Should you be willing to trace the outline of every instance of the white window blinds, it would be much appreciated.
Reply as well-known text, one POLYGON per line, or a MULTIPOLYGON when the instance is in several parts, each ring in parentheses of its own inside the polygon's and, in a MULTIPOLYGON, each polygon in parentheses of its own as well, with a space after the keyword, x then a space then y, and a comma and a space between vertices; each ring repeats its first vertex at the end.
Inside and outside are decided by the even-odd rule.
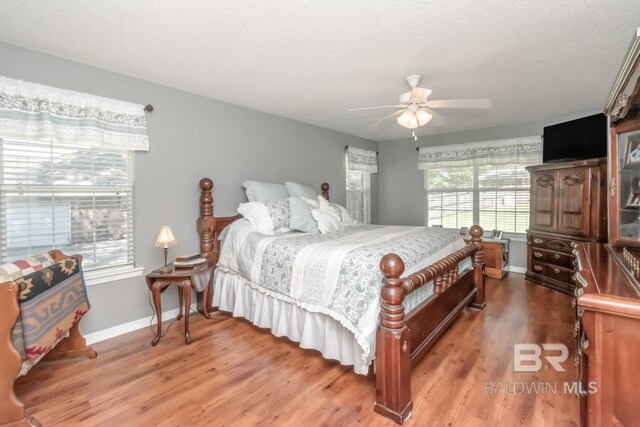
POLYGON ((19 259, 34 253, 45 252, 55 247, 68 254, 80 254, 84 257, 83 268, 89 270, 133 264, 133 152, 49 141, 42 141, 11 139, 0 139, 0 220, 1 262, 19 259))
POLYGON ((425 200, 426 224, 430 226, 437 225, 447 228, 458 228, 478 224, 486 230, 499 230, 507 232, 524 233, 529 226, 529 175, 524 167, 541 162, 541 137, 531 137, 446 147, 428 147, 420 149, 419 168, 424 170, 426 196, 425 200))
POLYGON ((377 173, 377 152, 348 146, 346 148, 346 191, 347 195, 346 206, 349 215, 357 221, 361 223, 371 223, 371 196, 370 173, 377 173))

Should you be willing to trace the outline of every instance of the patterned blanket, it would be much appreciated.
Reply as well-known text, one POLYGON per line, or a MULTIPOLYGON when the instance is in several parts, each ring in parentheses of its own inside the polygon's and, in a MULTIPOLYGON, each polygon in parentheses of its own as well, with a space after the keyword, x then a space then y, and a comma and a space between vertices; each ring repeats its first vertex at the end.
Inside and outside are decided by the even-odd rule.
POLYGON ((75 256, 57 263, 44 264, 39 269, 21 277, 12 277, 19 287, 19 294, 20 316, 12 331, 12 341, 14 346, 21 354, 23 361, 36 361, 52 349, 54 345, 64 337, 69 329, 90 309, 82 273, 81 264, 75 256))
POLYGON ((407 275, 431 264, 465 245, 457 231, 438 228, 362 225, 349 226, 342 230, 326 234, 314 234, 294 232, 268 236, 255 232, 247 220, 238 220, 230 226, 223 243, 218 265, 220 270, 241 276, 253 287, 271 296, 299 306, 308 311, 324 313, 338 321, 353 334, 368 358, 370 351, 368 339, 376 330, 379 310, 379 299, 383 277, 378 263, 384 255, 391 252, 398 254, 405 263, 407 275))

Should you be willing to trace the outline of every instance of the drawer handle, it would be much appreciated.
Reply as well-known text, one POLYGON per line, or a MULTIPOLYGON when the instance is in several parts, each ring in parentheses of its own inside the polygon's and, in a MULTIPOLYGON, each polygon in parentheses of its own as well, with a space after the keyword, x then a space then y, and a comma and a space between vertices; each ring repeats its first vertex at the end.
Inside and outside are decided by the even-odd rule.
POLYGON ((535 243, 539 243, 537 244, 543 243, 543 240, 539 238, 534 238, 533 241, 535 243))
POLYGON ((534 256, 538 258, 540 258, 544 255, 542 253, 538 252, 534 252, 534 256))
POLYGON ((535 267, 534 265, 534 270, 538 271, 542 271, 543 269, 543 267, 541 266, 536 265, 535 267))
POLYGON ((554 257, 557 261, 559 259, 562 257, 558 254, 555 254, 554 257))
POLYGON ((553 269, 554 273, 558 274, 560 273, 560 269, 556 268, 553 269))

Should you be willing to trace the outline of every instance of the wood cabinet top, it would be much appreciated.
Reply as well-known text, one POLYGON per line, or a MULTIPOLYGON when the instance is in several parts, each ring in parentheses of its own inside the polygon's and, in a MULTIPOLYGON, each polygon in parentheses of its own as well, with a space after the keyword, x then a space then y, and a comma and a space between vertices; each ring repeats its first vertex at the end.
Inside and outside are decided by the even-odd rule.
POLYGON ((640 318, 640 290, 636 279, 632 278, 632 274, 616 254, 617 249, 610 245, 591 243, 581 243, 573 245, 577 261, 577 270, 576 277, 578 284, 578 304, 582 309, 615 313, 640 318))
POLYGON ((568 168, 585 167, 591 167, 595 166, 606 165, 607 161, 607 158, 598 158, 594 159, 579 160, 566 162, 559 162, 536 165, 528 166, 525 168, 529 171, 550 170, 564 169, 568 168))

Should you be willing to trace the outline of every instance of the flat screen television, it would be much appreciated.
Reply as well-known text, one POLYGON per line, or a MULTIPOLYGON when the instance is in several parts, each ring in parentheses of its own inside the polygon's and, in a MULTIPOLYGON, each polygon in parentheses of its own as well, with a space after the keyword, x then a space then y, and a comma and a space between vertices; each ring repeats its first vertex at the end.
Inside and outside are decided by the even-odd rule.
POLYGON ((543 143, 543 163, 547 163, 576 160, 599 158, 607 156, 607 119, 603 113, 594 115, 550 126, 544 128, 543 143))

